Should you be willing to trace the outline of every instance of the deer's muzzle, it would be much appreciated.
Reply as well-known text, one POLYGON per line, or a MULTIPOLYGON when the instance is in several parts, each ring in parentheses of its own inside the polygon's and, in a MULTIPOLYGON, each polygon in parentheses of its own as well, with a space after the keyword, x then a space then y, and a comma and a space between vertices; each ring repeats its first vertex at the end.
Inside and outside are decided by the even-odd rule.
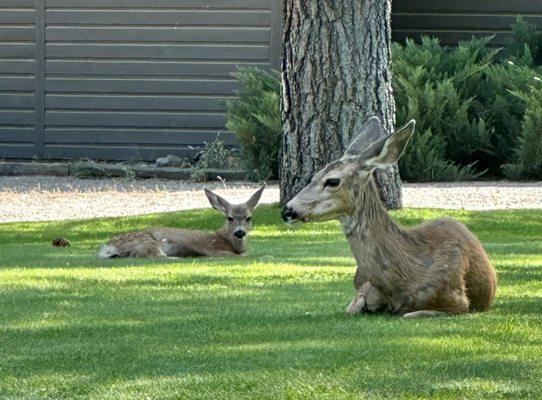
POLYGON ((246 232, 242 230, 236 230, 234 233, 235 237, 239 239, 242 239, 246 234, 246 232))
POLYGON ((287 207, 284 207, 281 214, 282 218, 285 222, 291 222, 297 219, 298 217, 297 213, 290 207, 286 206, 287 207))

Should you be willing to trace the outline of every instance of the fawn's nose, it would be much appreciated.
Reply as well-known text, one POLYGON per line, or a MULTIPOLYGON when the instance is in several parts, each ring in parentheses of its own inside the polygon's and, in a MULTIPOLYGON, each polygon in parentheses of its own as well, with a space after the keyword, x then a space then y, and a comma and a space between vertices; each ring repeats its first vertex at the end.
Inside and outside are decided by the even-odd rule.
POLYGON ((281 214, 282 218, 285 222, 288 222, 297 218, 297 214, 291 207, 285 206, 287 207, 284 207, 281 214))
POLYGON ((246 232, 242 230, 236 230, 234 233, 235 237, 240 238, 238 239, 242 239, 246 234, 246 232))

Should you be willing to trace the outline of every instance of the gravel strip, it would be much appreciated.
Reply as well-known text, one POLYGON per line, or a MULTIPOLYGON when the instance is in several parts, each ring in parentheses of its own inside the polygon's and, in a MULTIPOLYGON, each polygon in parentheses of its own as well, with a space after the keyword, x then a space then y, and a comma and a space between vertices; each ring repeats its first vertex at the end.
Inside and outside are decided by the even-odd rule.
POLYGON ((536 209, 542 209, 542 182, 518 182, 499 181, 495 182, 471 182, 416 184, 403 184, 403 200, 405 207, 424 208, 433 208, 479 210, 536 209))
MULTIPOLYGON (((68 177, 24 176, 14 177, 1 176, 0 181, 0 222, 63 220, 67 220, 114 216, 125 216, 159 212, 165 212, 210 207, 202 190, 203 186, 213 190, 232 202, 244 202, 259 185, 250 182, 200 183, 158 180, 84 180, 68 177)), ((420 207, 479 210, 502 209, 542 209, 542 182, 526 183, 496 182, 470 182, 464 183, 414 184, 403 184, 404 203, 405 207, 420 207)), ((270 203, 277 202, 279 198, 278 184, 268 184, 260 203, 270 203)))

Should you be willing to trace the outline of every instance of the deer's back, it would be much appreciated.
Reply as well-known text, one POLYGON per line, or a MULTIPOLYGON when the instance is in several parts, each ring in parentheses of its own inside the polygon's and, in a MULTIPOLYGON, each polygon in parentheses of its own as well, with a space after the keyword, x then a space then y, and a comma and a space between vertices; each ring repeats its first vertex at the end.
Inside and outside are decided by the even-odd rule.
POLYGON ((182 229, 178 228, 158 227, 160 228, 151 228, 145 231, 151 234, 159 243, 162 249, 167 256, 180 257, 206 255, 213 251, 222 250, 227 251, 231 250, 225 241, 220 238, 216 233, 207 232, 199 230, 182 229))
POLYGON ((177 228, 163 227, 156 227, 154 228, 150 228, 145 231, 153 235, 156 239, 160 241, 164 240, 180 242, 186 243, 188 244, 194 242, 201 242, 207 240, 215 234, 199 230, 194 230, 177 228))

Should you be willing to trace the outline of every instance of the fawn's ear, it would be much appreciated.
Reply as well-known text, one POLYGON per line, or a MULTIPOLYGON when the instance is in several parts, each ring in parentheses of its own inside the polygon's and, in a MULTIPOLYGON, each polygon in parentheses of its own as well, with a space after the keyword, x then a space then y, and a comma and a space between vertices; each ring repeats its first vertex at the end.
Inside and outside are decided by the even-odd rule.
POLYGON ((256 207, 260 199, 262 194, 265 187, 265 182, 251 197, 245 204, 248 209, 249 209, 251 213, 256 207))
POLYGON ((377 168, 384 168, 398 161, 402 155, 408 143, 414 132, 415 120, 411 120, 407 125, 395 132, 384 142, 379 154, 366 160, 366 165, 377 168))
POLYGON ((381 122, 377 116, 371 118, 355 132, 349 146, 346 150, 344 156, 346 158, 354 157, 361 154, 373 143, 385 136, 385 134, 381 122))
POLYGON ((204 189, 206 195, 212 207, 217 210, 225 214, 231 209, 231 204, 223 198, 207 189, 204 189))

